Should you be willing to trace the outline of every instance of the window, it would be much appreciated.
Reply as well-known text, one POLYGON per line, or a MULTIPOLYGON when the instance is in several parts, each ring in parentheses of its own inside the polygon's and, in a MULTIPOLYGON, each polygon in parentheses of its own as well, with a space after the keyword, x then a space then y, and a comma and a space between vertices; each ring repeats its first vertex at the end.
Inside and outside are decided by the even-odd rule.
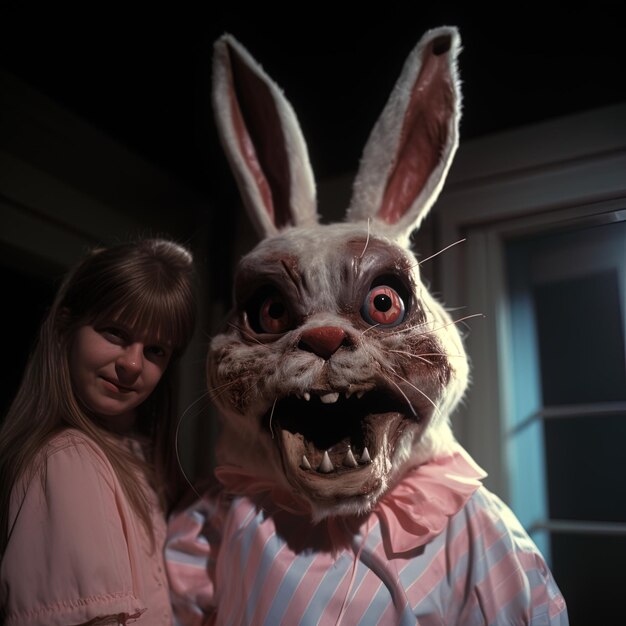
POLYGON ((439 285, 445 304, 468 315, 482 313, 486 317, 469 320, 466 342, 472 365, 472 387, 453 424, 459 440, 489 473, 486 485, 509 503, 548 559, 568 605, 572 625, 621 622, 620 564, 626 559, 626 451, 626 354, 626 107, 622 105, 479 140, 461 148, 447 184, 435 210, 440 249, 464 237, 466 241, 439 256, 439 285))
MULTIPOLYGON (((623 452, 626 432, 626 221, 587 225, 584 221, 561 232, 542 232, 508 241, 505 246, 509 306, 512 408, 505 438, 509 453, 510 503, 544 553, 568 601, 570 611, 580 623, 604 622, 612 617, 603 610, 621 597, 621 565, 626 559, 626 456, 623 452), (610 601, 599 604, 599 597, 610 601), (581 576, 586 570, 594 575, 581 576)), ((608 213, 604 217, 626 219, 626 211, 608 213)), ((593 220, 603 222, 601 214, 593 220)))

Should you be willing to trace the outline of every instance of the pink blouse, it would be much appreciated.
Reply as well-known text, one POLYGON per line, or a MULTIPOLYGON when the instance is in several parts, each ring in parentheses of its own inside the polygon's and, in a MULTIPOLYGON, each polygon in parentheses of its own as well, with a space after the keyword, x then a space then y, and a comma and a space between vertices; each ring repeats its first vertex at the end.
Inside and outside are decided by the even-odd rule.
POLYGON ((52 439, 42 452, 46 456, 44 465, 27 484, 20 483, 13 490, 10 505, 9 540, 0 568, 0 602, 6 611, 6 625, 80 624, 98 617, 115 616, 111 623, 172 624, 173 620, 169 599, 162 550, 165 534, 165 522, 154 500, 152 519, 157 547, 153 551, 148 535, 128 502, 113 468, 98 445, 80 431, 66 430, 52 439))

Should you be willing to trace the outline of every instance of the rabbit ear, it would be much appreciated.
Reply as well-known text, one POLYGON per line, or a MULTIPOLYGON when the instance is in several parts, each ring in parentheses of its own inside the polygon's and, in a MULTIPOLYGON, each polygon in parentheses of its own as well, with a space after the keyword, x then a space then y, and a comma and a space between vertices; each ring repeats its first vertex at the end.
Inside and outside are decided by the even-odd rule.
POLYGON ((458 124, 460 116, 460 96, 456 68, 456 58, 460 50, 460 37, 455 27, 443 27, 427 32, 410 54, 386 105, 367 142, 354 185, 353 194, 347 218, 353 222, 374 218, 381 230, 393 238, 407 242, 412 231, 420 224, 439 194, 458 144, 458 124))
POLYGON ((291 225, 309 225, 317 222, 315 185, 305 143, 293 110, 276 84, 272 81, 241 44, 229 35, 224 35, 215 43, 213 67, 213 104, 218 132, 245 205, 257 232, 263 237, 270 236, 291 225))

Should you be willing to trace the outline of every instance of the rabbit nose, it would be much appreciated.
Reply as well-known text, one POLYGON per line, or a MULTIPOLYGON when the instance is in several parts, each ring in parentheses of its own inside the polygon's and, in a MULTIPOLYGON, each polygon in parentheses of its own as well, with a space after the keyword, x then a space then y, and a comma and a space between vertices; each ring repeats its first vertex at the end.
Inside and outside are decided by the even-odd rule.
POLYGON ((345 341, 347 336, 344 330, 338 327, 328 326, 322 326, 309 329, 304 331, 301 336, 298 346, 300 349, 312 352, 325 359, 330 358, 339 348, 345 341))

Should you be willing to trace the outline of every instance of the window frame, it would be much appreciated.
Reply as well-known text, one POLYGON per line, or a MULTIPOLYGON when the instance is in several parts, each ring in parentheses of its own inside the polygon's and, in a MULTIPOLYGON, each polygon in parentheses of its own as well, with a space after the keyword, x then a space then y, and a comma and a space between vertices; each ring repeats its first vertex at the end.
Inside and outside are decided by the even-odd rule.
POLYGON ((562 230, 588 219, 617 219, 617 212, 626 210, 626 104, 620 104, 523 128, 462 144, 443 193, 434 209, 440 249, 463 238, 463 243, 453 247, 438 257, 439 286, 445 305, 453 309, 460 307, 463 315, 482 314, 484 319, 469 319, 466 343, 472 366, 472 383, 465 401, 452 419, 458 440, 490 474, 484 483, 507 502, 511 502, 510 452, 507 447, 506 435, 512 415, 510 340, 510 315, 506 284, 505 245, 510 238, 552 230, 562 230))

